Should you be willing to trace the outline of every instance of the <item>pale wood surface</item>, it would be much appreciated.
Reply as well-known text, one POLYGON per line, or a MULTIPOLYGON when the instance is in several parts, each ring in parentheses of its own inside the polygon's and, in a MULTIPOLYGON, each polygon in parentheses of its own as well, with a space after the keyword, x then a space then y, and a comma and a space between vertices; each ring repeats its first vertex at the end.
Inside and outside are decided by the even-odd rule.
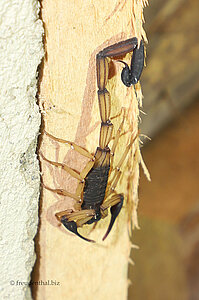
MULTIPOLYGON (((97 95, 95 57, 98 52, 107 46, 135 35, 141 37, 142 28, 141 24, 142 8, 140 2, 134 6, 132 1, 69 1, 64 0, 56 1, 42 1, 42 17, 45 27, 45 42, 46 58, 44 62, 43 74, 40 89, 40 105, 43 111, 45 130, 57 137, 73 141, 79 145, 86 147, 89 151, 94 152, 98 144, 100 123, 97 95), (134 29, 131 24, 135 24, 134 29), (133 15, 134 10, 136 19, 133 15)), ((112 299, 126 299, 128 282, 127 277, 128 260, 131 247, 129 239, 127 221, 128 217, 126 207, 133 206, 133 219, 136 227, 137 192, 139 173, 139 146, 137 142, 132 149, 127 164, 123 167, 124 171, 121 181, 117 188, 117 192, 123 192, 130 205, 125 200, 125 206, 110 235, 105 242, 101 241, 109 222, 109 217, 99 223, 96 228, 88 237, 98 241, 93 245, 81 240, 60 227, 55 217, 56 212, 73 207, 73 199, 59 196, 43 189, 43 196, 41 201, 40 228, 37 240, 37 252, 39 256, 33 278, 38 281, 55 280, 61 284, 57 286, 39 286, 33 289, 35 299, 112 299), (136 161, 132 158, 136 150, 136 161)), ((120 78, 121 66, 114 62, 110 65, 112 77, 109 81, 108 89, 111 93, 112 111, 111 115, 113 116, 120 112, 122 106, 127 107, 128 113, 127 121, 125 126, 136 134, 138 127, 138 102, 133 88, 127 89, 122 83, 120 78)), ((41 152, 49 159, 56 161, 63 162, 77 170, 82 170, 87 160, 65 146, 61 145, 45 136, 42 137, 41 152)), ((42 161, 43 179, 47 185, 53 188, 61 187, 71 192, 75 191, 77 181, 64 172, 42 161)), ((131 133, 120 138, 115 157, 115 162, 117 163, 128 143, 131 133)), ((79 230, 83 235, 88 236, 92 226, 86 226, 79 230)), ((121 118, 115 118, 113 122, 116 130, 121 122, 121 118)), ((141 98, 141 90, 138 85, 137 94, 141 98)))

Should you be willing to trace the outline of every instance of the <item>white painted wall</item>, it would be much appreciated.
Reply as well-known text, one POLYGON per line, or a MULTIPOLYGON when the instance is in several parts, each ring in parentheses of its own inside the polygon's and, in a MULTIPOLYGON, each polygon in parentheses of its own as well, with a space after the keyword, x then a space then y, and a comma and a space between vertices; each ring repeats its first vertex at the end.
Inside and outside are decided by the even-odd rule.
POLYGON ((40 116, 35 97, 37 89, 37 68, 43 55, 42 40, 43 29, 41 20, 38 19, 39 8, 39 4, 37 0, 1 0, 0 3, 0 299, 31 299, 28 283, 35 259, 33 239, 37 231, 38 217, 38 204, 40 180, 38 163, 35 152, 40 123, 40 116))

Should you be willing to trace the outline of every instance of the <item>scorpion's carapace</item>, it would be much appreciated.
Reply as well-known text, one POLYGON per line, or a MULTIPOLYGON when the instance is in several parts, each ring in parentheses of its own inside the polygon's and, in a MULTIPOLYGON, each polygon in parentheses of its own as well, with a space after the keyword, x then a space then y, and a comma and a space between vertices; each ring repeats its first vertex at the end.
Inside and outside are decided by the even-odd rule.
POLYGON ((116 167, 113 169, 113 159, 115 150, 122 131, 126 113, 123 107, 124 114, 122 122, 118 129, 114 138, 112 137, 113 129, 113 125, 110 118, 111 112, 111 101, 110 94, 106 87, 107 86, 109 70, 109 59, 119 57, 133 51, 130 69, 125 62, 125 67, 122 72, 122 81, 127 87, 138 82, 142 71, 144 59, 144 43, 141 41, 139 49, 137 38, 134 38, 123 41, 108 47, 99 52, 96 57, 97 73, 98 98, 101 121, 101 125, 99 141, 99 145, 96 150, 95 155, 90 154, 87 150, 79 146, 72 142, 57 138, 46 132, 45 133, 48 137, 62 143, 71 145, 73 149, 90 160, 85 167, 80 173, 62 163, 60 163, 49 160, 42 155, 43 159, 56 167, 61 167, 79 181, 75 194, 72 194, 65 190, 61 189, 53 189, 44 185, 45 188, 60 195, 72 197, 75 201, 74 210, 67 210, 56 213, 56 217, 63 225, 66 229, 83 239, 89 242, 95 242, 79 234, 77 229, 85 224, 90 224, 98 222, 101 218, 105 218, 108 214, 108 210, 110 207, 111 219, 108 228, 103 238, 103 241, 107 237, 111 230, 117 217, 122 209, 124 198, 123 194, 117 194, 115 189, 120 179, 122 173, 120 169, 124 162, 133 144, 137 138, 132 136, 130 141, 116 167), (114 173, 114 177, 110 183, 109 180, 111 169, 114 173), (113 144, 110 150, 109 145, 112 138, 113 144))

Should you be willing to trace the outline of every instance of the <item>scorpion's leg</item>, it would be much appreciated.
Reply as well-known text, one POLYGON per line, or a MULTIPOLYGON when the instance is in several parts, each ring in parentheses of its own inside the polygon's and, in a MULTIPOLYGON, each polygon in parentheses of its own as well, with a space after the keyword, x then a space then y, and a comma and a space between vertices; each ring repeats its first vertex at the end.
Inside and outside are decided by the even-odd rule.
POLYGON ((111 197, 111 198, 101 205, 101 209, 102 211, 107 209, 108 207, 112 207, 110 208, 111 214, 111 220, 108 228, 107 231, 102 240, 105 240, 106 236, 107 237, 111 230, 114 224, 116 219, 120 212, 123 205, 123 202, 124 198, 123 194, 117 194, 111 197))
POLYGON ((94 164, 94 159, 90 160, 82 171, 79 173, 66 165, 58 162, 56 162, 49 160, 43 156, 44 155, 40 152, 42 159, 53 165, 57 167, 61 167, 70 174, 70 175, 80 181, 77 188, 75 194, 73 194, 63 189, 54 189, 47 186, 42 182, 43 187, 48 190, 55 193, 63 196, 67 196, 73 198, 75 201, 76 199, 76 205, 77 207, 81 206, 82 198, 81 200, 81 195, 84 187, 85 181, 84 179, 88 172, 90 171, 94 164))
MULTIPOLYGON (((121 116, 124 111, 124 113, 123 120, 120 125, 115 136, 111 137, 112 138, 108 141, 114 140, 114 141, 111 152, 111 158, 113 159, 114 154, 116 146, 120 137, 130 132, 130 130, 124 131, 126 132, 121 133, 123 127, 125 116, 126 108, 124 107, 122 107, 120 112, 116 115, 110 118, 110 120, 112 120, 121 116)), ((112 124, 111 122, 108 124, 112 124)))
POLYGON ((117 132, 115 136, 116 137, 114 137, 110 139, 109 138, 109 143, 112 139, 114 140, 111 150, 111 154, 110 152, 111 156, 111 165, 113 165, 113 162, 115 150, 118 143, 119 138, 124 135, 128 133, 130 131, 126 131, 122 133, 121 133, 123 128, 126 115, 126 109, 127 108, 123 107, 121 108, 121 112, 117 115, 112 118, 114 118, 120 116, 122 113, 123 111, 123 118, 121 123, 118 129, 117 128, 117 132))
POLYGON ((82 147, 78 145, 73 142, 66 140, 55 137, 49 133, 45 131, 44 132, 45 134, 52 139, 56 141, 61 143, 70 145, 72 149, 73 149, 77 152, 86 157, 92 159, 94 159, 94 156, 92 154, 82 147))
MULTIPOLYGON (((59 221, 65 226, 65 228, 72 232, 81 238, 89 242, 95 242, 92 240, 88 239, 84 237, 78 233, 77 228, 82 226, 82 225, 87 223, 95 214, 95 211, 91 209, 92 210, 81 210, 80 211, 82 202, 81 197, 82 195, 85 182, 84 181, 80 181, 76 190, 76 191, 75 195, 69 193, 63 190, 54 190, 55 192, 63 195, 63 193, 68 196, 69 196, 77 201, 74 206, 76 210, 80 210, 78 211, 71 211, 67 210, 56 213, 56 216, 59 221)), ((85 178, 85 177, 89 172, 92 168, 94 164, 94 160, 90 160, 86 165, 84 169, 81 171, 80 176, 81 178, 85 178)))
MULTIPOLYGON (((72 211, 68 210, 63 211, 56 213, 56 217, 65 227, 67 229, 75 234, 81 238, 89 242, 93 242, 95 241, 86 238, 79 234, 77 230, 77 227, 81 227, 81 226, 89 221, 95 215, 95 211, 91 209, 91 210, 72 211)), ((62 189, 52 189, 44 185, 45 188, 51 191, 64 196, 68 196, 76 200, 75 207, 75 209, 80 209, 82 201, 81 197, 83 190, 85 182, 84 181, 80 181, 75 194, 72 194, 62 189)), ((86 166, 82 171, 79 176, 83 179, 93 166, 94 162, 94 161, 89 161, 86 166)))
POLYGON ((57 219, 64 225, 64 227, 81 238, 89 242, 95 242, 95 241, 85 238, 85 237, 78 233, 77 228, 82 226, 82 225, 86 223, 95 215, 95 211, 93 210, 84 210, 76 212, 70 212, 66 210, 67 211, 60 212, 56 214, 57 219))
POLYGON ((118 182, 120 178, 122 173, 120 169, 126 158, 127 157, 130 150, 136 139, 138 138, 139 134, 139 133, 134 137, 132 136, 130 143, 129 143, 124 152, 119 162, 113 171, 115 172, 115 176, 111 183, 110 189, 109 190, 107 194, 107 197, 114 192, 118 182))
POLYGON ((87 173, 90 171, 94 164, 94 161, 92 160, 88 162, 86 166, 79 175, 75 170, 69 168, 69 167, 65 168, 65 165, 47 160, 48 159, 44 159, 47 161, 50 163, 51 163, 56 166, 60 166, 59 165, 65 169, 70 175, 79 180, 79 183, 77 188, 75 194, 73 194, 63 189, 53 189, 47 186, 43 183, 41 184, 45 187, 44 188, 50 191, 63 196, 67 196, 76 200, 75 207, 77 209, 79 209, 81 206, 82 201, 81 197, 83 189, 85 184, 85 180, 84 179, 87 173), (67 168, 68 168, 70 169, 68 171, 67 168))
POLYGON ((122 111, 124 111, 124 113, 122 121, 119 127, 115 136, 114 142, 112 147, 111 150, 112 159, 111 163, 113 163, 113 158, 117 144, 118 144, 118 141, 121 136, 121 132, 123 128, 126 115, 126 108, 123 107, 121 110, 122 111))
POLYGON ((54 189, 47 186, 43 183, 42 182, 43 187, 48 190, 59 195, 63 196, 67 196, 75 200, 76 200, 77 203, 81 203, 81 195, 75 194, 77 193, 73 194, 63 189, 54 189))
POLYGON ((79 204, 81 207, 81 194, 83 190, 85 184, 84 179, 86 175, 90 170, 93 166, 95 158, 94 155, 90 154, 87 150, 79 146, 72 142, 55 137, 45 131, 44 131, 46 135, 50 137, 52 139, 62 143, 71 145, 71 146, 75 151, 88 158, 90 158, 90 160, 87 164, 85 168, 80 173, 62 163, 52 161, 45 158, 43 154, 40 152, 41 157, 46 161, 51 164, 57 167, 61 167, 66 171, 73 177, 79 180, 79 184, 76 190, 76 194, 70 194, 72 193, 65 191, 67 190, 59 189, 54 189, 50 188, 43 184, 44 187, 49 190, 60 195, 67 196, 71 197, 77 201, 77 205, 79 204))
POLYGON ((107 231, 103 239, 104 240, 110 232, 117 217, 120 212, 123 205, 123 202, 124 198, 123 194, 116 194, 115 189, 118 182, 122 173, 120 169, 124 161, 128 154, 128 153, 132 146, 138 136, 137 134, 136 137, 131 139, 131 141, 125 150, 115 170, 115 172, 117 172, 113 181, 112 182, 108 192, 106 194, 106 198, 105 198, 103 203, 101 206, 101 210, 102 212, 107 210, 108 207, 111 207, 110 212, 111 210, 111 220, 107 231), (115 195, 113 195, 110 199, 109 196, 113 193, 115 193, 115 195))
POLYGON ((70 194, 72 193, 65 191, 67 190, 59 189, 54 189, 47 187, 43 182, 42 184, 45 188, 60 195, 67 196, 68 196, 76 200, 77 201, 76 205, 76 209, 80 208, 81 204, 81 195, 84 187, 85 181, 85 177, 89 172, 92 168, 94 164, 94 159, 90 160, 86 165, 84 169, 80 173, 73 169, 62 163, 56 162, 49 160, 43 156, 44 155, 40 152, 42 159, 53 165, 57 167, 61 167, 70 174, 70 175, 80 181, 77 188, 75 194, 70 194))
POLYGON ((56 166, 56 167, 60 167, 66 171, 73 177, 81 181, 84 181, 84 178, 75 170, 67 166, 66 164, 52 161, 47 159, 43 154, 44 153, 40 152, 40 156, 43 157, 41 158, 50 164, 56 166))

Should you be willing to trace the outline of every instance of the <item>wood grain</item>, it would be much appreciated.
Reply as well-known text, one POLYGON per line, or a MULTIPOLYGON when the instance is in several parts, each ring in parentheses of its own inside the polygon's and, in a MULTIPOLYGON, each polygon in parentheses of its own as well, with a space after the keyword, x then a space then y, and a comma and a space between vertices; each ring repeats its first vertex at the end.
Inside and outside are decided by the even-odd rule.
MULTIPOLYGON (((101 50, 107 46, 135 35, 141 36, 141 22, 136 22, 142 15, 142 6, 137 4, 136 9, 138 17, 133 16, 134 8, 133 1, 69 1, 64 0, 56 1, 42 1, 42 17, 45 28, 45 45, 46 55, 40 87, 40 106, 43 111, 43 122, 45 130, 57 137, 70 140, 94 153, 98 144, 100 124, 100 120, 97 96, 95 56, 101 50), (132 19, 135 24, 140 24, 136 29, 132 28, 132 19)), ((81 234, 98 241, 93 245, 81 240, 60 227, 55 217, 55 213, 61 210, 72 208, 74 203, 72 199, 54 194, 44 189, 41 205, 39 234, 37 238, 37 251, 38 257, 33 279, 43 281, 52 280, 61 283, 57 285, 39 285, 33 288, 34 299, 92 299, 109 299, 114 296, 114 299, 126 299, 128 283, 127 279, 128 259, 131 246, 128 233, 126 204, 112 232, 105 242, 100 241, 107 228, 110 218, 100 221, 95 230, 90 234, 91 227, 87 225, 80 229, 81 234)), ((124 151, 132 133, 136 134, 138 127, 138 102, 133 88, 127 90, 120 80, 121 65, 113 61, 110 66, 110 75, 108 89, 110 91, 112 104, 111 115, 117 115, 123 107, 127 107, 128 113, 125 128, 132 131, 120 138, 115 157, 115 166, 124 151)), ((44 135, 42 139, 40 150, 48 159, 65 163, 75 169, 80 171, 84 167, 87 160, 74 151, 50 139, 44 135)), ((123 192, 130 202, 136 220, 137 198, 137 190, 139 174, 138 159, 134 161, 134 154, 138 149, 138 144, 132 148, 129 158, 125 163, 122 179, 117 188, 117 192, 123 192), (128 191, 129 181, 131 186, 128 191)), ((54 189, 60 187, 72 192, 76 190, 77 181, 71 177, 65 172, 42 161, 43 182, 54 189)), ((113 119, 113 123, 116 131, 121 121, 121 117, 113 119)), ((137 94, 142 95, 138 85, 137 94)), ((127 56, 126 61, 131 57, 127 56)))

